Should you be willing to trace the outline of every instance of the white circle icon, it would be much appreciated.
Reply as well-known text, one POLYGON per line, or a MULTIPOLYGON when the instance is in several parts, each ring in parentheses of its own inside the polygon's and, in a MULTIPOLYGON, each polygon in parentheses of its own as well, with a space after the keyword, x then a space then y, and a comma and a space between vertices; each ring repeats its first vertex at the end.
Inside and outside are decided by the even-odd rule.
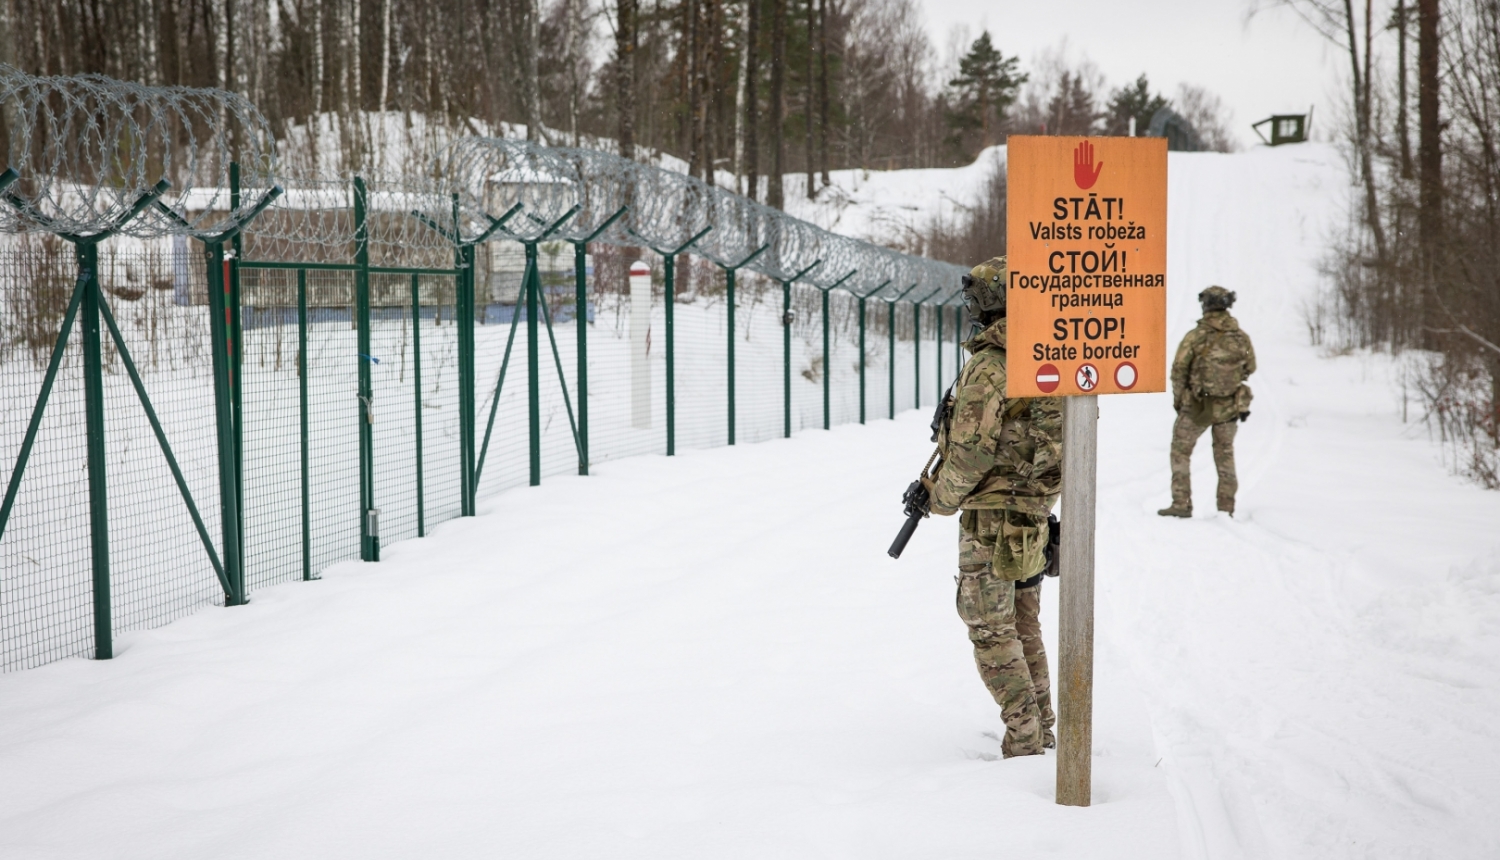
POLYGON ((1115 382, 1118 387, 1123 390, 1129 390, 1135 385, 1138 379, 1138 372, 1134 365, 1129 362, 1124 362, 1116 367, 1114 374, 1115 382))

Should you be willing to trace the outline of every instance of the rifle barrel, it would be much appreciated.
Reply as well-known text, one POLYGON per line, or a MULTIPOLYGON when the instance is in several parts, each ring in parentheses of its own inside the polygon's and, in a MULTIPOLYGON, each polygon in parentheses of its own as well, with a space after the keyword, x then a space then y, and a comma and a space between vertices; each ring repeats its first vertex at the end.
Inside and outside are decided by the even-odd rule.
POLYGON ((888 555, 894 559, 899 559, 907 544, 923 518, 920 514, 914 514, 909 516, 896 537, 888 551, 888 555))

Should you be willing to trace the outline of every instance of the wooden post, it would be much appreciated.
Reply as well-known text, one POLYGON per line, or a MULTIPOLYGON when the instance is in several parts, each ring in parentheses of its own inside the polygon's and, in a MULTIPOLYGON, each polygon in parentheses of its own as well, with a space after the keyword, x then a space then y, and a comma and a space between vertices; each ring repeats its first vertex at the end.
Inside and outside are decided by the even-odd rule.
POLYGON ((1096 394, 1064 397, 1064 417, 1060 610, 1056 804, 1088 807, 1091 803, 1093 655, 1094 559, 1098 403, 1096 394))

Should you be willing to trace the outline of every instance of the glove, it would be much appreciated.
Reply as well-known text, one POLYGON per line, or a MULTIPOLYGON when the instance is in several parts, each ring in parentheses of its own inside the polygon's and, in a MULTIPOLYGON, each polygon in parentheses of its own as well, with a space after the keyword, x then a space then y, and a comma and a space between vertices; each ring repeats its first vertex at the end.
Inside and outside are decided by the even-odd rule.
POLYGON ((930 515, 930 490, 931 480, 925 476, 912 482, 902 496, 905 514, 909 517, 919 515, 924 518, 930 515))
POLYGON ((1251 413, 1248 411, 1240 412, 1238 417, 1240 422, 1246 422, 1251 413))

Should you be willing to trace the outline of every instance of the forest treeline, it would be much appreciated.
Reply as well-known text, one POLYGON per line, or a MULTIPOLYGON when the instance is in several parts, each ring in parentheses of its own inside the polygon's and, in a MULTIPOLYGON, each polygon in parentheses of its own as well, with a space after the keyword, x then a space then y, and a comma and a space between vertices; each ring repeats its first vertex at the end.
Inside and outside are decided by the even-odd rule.
POLYGON ((467 132, 508 127, 548 143, 614 146, 633 158, 666 153, 684 160, 693 174, 735 186, 773 205, 784 206, 783 174, 806 173, 805 194, 827 184, 829 171, 842 168, 892 169, 967 164, 985 146, 1002 142, 1008 133, 1126 133, 1131 117, 1143 134, 1157 108, 1174 105, 1210 148, 1232 148, 1223 108, 1211 94, 1187 86, 1172 102, 1141 78, 1112 90, 1089 62, 1055 50, 1027 68, 988 32, 975 34, 939 57, 913 0, 110 0, 0 0, 0 60, 34 74, 98 73, 145 83, 222 87, 247 95, 268 116, 284 145, 341 147, 343 164, 361 164, 372 115, 394 111, 409 126, 437 126, 467 132))
POLYGON ((1329 261, 1331 294, 1308 314, 1315 341, 1328 336, 1339 347, 1379 347, 1409 354, 1403 370, 1403 397, 1414 394, 1459 471, 1492 488, 1500 487, 1500 4, 1493 0, 1400 0, 1358 5, 1336 0, 1284 0, 1341 50, 1345 76, 1343 139, 1348 151, 1354 197, 1350 229, 1329 261))

